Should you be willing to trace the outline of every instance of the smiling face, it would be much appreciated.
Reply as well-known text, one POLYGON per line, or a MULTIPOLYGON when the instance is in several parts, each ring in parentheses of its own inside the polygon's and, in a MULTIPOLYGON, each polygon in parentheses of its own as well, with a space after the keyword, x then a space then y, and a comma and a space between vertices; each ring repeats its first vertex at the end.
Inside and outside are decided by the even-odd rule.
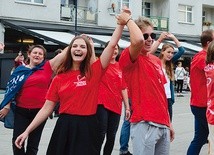
POLYGON ((73 62, 80 63, 84 60, 87 54, 87 47, 86 42, 81 38, 77 38, 79 39, 76 39, 73 43, 71 47, 71 50, 70 50, 73 61, 73 62))
POLYGON ((174 54, 174 47, 170 44, 167 43, 163 45, 161 50, 159 58, 162 60, 166 61, 170 61, 172 58, 174 54))
POLYGON ((32 49, 33 50, 28 52, 28 57, 30 61, 31 66, 34 66, 39 64, 44 60, 45 56, 45 52, 42 48, 36 47, 32 49))
POLYGON ((143 34, 148 34, 149 35, 147 39, 144 40, 143 52, 149 52, 151 49, 152 45, 154 41, 154 40, 151 36, 152 33, 153 35, 153 27, 149 26, 147 27, 146 27, 142 29, 141 30, 143 34))
POLYGON ((119 53, 119 48, 117 44, 114 49, 114 53, 113 54, 112 59, 116 59, 116 57, 117 57, 119 53))
POLYGON ((166 61, 170 61, 172 58, 174 54, 174 49, 170 47, 169 48, 165 48, 167 49, 161 52, 163 55, 163 59, 166 61))

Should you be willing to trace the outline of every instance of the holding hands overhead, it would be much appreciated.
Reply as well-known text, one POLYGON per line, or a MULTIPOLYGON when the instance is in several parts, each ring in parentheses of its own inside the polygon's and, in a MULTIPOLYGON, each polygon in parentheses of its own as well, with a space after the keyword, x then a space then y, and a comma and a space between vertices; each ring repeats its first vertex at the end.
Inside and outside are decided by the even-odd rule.
POLYGON ((130 21, 128 20, 131 20, 131 12, 129 8, 125 6, 124 6, 121 12, 121 13, 116 16, 117 20, 117 24, 122 25, 128 25, 126 24, 130 21))
POLYGON ((178 42, 177 38, 174 36, 175 35, 169 32, 162 32, 157 41, 160 43, 164 40, 167 39, 171 39, 175 42, 178 47, 180 46, 180 42, 178 45, 179 40, 178 42))

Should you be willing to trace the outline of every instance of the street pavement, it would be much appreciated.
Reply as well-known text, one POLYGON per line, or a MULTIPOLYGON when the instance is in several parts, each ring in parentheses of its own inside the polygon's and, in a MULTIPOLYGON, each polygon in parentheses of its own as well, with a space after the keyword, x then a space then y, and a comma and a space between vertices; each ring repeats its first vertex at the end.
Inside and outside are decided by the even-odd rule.
MULTIPOLYGON (((185 155, 188 147, 193 137, 194 132, 193 127, 193 116, 190 109, 189 102, 190 96, 190 92, 184 92, 184 97, 176 97, 176 102, 173 106, 174 113, 173 116, 173 124, 175 132, 175 140, 171 143, 170 150, 170 155, 185 155)), ((6 129, 3 127, 3 123, 0 123, 0 155, 12 155, 11 138, 12 140, 12 130, 10 129, 6 129)), ((52 118, 54 119, 48 119, 42 135, 42 138, 40 143, 38 155, 45 155, 46 150, 52 133, 52 131, 55 125, 57 118, 52 118)), ((120 125, 117 133, 116 138, 115 144, 112 155, 119 155, 119 138, 121 126, 123 121, 123 117, 121 117, 120 125)), ((208 153, 208 144, 204 145, 201 151, 200 155, 207 155, 208 153)), ((0 100, 2 100, 3 96, 2 92, 0 90, 0 100)), ((130 140, 130 153, 132 150, 132 145, 130 140)))

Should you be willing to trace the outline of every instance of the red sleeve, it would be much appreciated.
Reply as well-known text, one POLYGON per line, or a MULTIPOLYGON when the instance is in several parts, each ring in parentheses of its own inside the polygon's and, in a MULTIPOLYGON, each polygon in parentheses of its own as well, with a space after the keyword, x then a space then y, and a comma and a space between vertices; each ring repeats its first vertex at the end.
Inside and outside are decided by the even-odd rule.
POLYGON ((127 84, 126 84, 124 76, 122 74, 122 90, 126 89, 127 88, 127 84))
POLYGON ((119 64, 122 70, 128 67, 133 64, 131 60, 130 55, 129 48, 127 48, 123 50, 120 57, 119 62, 119 64))
POLYGON ((52 82, 51 83, 51 84, 46 95, 46 99, 54 102, 58 102, 59 100, 58 89, 59 91, 58 87, 59 89, 59 81, 57 77, 58 76, 55 76, 52 82))

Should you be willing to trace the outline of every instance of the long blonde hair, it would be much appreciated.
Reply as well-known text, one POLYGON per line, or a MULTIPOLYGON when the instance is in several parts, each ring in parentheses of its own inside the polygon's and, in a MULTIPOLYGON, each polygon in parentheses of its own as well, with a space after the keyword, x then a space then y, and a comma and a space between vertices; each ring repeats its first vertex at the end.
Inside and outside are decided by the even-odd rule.
MULTIPOLYGON (((164 69, 166 69, 166 73, 170 80, 173 81, 174 81, 174 69, 173 68, 174 66, 171 60, 170 61, 166 61, 165 64, 166 68, 164 69)), ((167 43, 163 45, 160 53, 159 57, 162 61, 163 57, 162 51, 163 53, 166 49, 171 48, 174 50, 174 47, 170 44, 167 43)))

